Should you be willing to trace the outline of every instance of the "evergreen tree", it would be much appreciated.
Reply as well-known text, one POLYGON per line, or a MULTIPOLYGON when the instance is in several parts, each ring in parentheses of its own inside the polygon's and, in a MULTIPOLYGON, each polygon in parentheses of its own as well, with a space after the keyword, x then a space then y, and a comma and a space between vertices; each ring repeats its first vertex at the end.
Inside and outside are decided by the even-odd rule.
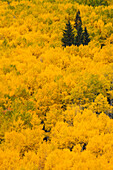
POLYGON ((83 45, 88 45, 88 44, 90 41, 89 35, 87 31, 87 30, 86 26, 83 33, 83 45))
POLYGON ((78 46, 82 44, 83 44, 83 34, 82 23, 80 15, 80 13, 79 9, 76 15, 74 28, 75 27, 77 31, 77 36, 75 38, 74 44, 78 46))
POLYGON ((89 35, 87 31, 87 30, 86 26, 83 33, 82 25, 82 21, 80 16, 80 12, 79 9, 76 15, 74 27, 76 28, 77 32, 77 34, 75 38, 74 39, 74 35, 72 27, 70 22, 68 19, 68 23, 67 23, 64 31, 63 32, 63 37, 61 41, 62 41, 62 46, 66 47, 67 46, 71 46, 73 44, 79 46, 82 44, 84 45, 88 45, 88 44, 90 41, 89 35))
POLYGON ((75 27, 77 31, 79 28, 82 24, 81 17, 80 16, 80 12, 79 9, 76 15, 74 28, 75 27))
POLYGON ((82 25, 80 25, 77 30, 77 34, 74 41, 74 45, 81 46, 79 45, 83 44, 83 30, 81 26, 82 25))
POLYGON ((68 19, 68 23, 67 23, 64 31, 63 32, 63 37, 61 41, 62 41, 62 46, 66 46, 64 47, 68 46, 72 46, 70 45, 74 44, 74 35, 72 27, 70 22, 68 19))

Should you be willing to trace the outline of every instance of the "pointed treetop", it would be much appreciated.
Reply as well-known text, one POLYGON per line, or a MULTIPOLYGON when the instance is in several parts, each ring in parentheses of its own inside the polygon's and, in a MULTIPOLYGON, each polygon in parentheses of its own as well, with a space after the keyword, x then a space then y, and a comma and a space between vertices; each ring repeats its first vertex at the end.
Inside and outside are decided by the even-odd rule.
POLYGON ((78 10, 77 14, 81 15, 80 14, 80 10, 78 10))
POLYGON ((70 45, 74 44, 74 36, 73 29, 71 25, 70 20, 68 20, 68 22, 66 24, 65 30, 63 32, 63 37, 61 41, 62 41, 62 46, 66 46, 64 47, 68 46, 72 46, 70 45))
POLYGON ((86 26, 83 33, 83 45, 88 45, 88 44, 90 41, 89 35, 87 31, 87 30, 86 26))
POLYGON ((80 15, 80 11, 78 10, 76 14, 75 23, 74 27, 78 30, 79 28, 82 24, 81 18, 80 15))

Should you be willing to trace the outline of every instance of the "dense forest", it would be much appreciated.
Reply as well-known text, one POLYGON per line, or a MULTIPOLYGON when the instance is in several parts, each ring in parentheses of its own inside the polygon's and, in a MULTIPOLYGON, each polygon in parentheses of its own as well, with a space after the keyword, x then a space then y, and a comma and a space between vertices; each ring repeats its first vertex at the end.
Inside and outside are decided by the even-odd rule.
POLYGON ((0 170, 91 170, 113 170, 113 1, 111 0, 21 0, 1 0, 0 3, 0 170))

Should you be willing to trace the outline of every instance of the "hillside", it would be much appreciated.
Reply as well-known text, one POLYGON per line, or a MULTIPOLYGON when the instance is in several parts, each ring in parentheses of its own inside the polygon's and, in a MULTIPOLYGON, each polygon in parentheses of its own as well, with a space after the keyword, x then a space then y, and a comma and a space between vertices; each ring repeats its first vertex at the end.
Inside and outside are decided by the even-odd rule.
POLYGON ((0 89, 0 170, 53 170, 51 169, 60 170, 113 170, 113 4, 112 0, 62 0, 1 0, 0 3, 0 89), (82 44, 77 46, 73 44, 66 47, 62 45, 62 39, 66 24, 70 21, 75 37, 78 33, 74 26, 76 15, 79 9, 82 22, 82 30, 86 27, 89 35, 90 41, 87 45, 82 44))

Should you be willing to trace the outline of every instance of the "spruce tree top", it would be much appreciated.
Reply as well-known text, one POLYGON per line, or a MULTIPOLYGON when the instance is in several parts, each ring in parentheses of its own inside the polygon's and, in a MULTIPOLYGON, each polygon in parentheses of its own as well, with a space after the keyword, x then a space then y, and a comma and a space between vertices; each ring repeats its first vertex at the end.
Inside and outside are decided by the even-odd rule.
POLYGON ((70 22, 68 19, 68 23, 67 21, 65 29, 63 32, 63 37, 61 41, 62 41, 62 46, 66 46, 64 47, 68 46, 72 46, 70 45, 74 44, 74 35, 72 27, 70 22))
POLYGON ((80 11, 78 9, 75 20, 75 24, 74 26, 78 31, 79 27, 83 24, 82 23, 80 15, 80 11))
POLYGON ((89 35, 87 31, 87 30, 86 26, 83 33, 83 45, 88 45, 88 44, 90 41, 89 35))

